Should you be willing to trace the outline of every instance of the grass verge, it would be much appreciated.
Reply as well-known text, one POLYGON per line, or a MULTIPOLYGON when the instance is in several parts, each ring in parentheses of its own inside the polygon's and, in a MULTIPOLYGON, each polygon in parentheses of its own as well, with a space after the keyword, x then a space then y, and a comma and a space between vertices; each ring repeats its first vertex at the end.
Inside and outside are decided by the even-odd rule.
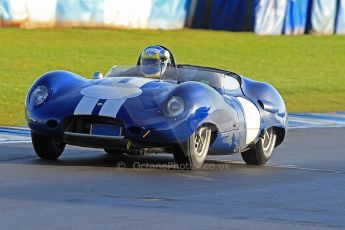
POLYGON ((139 54, 144 47, 151 44, 161 44, 171 48, 178 63, 187 63, 227 69, 260 81, 265 81, 275 86, 285 99, 289 111, 327 112, 345 110, 345 36, 259 36, 249 33, 239 33, 192 30, 165 31, 157 30, 121 30, 99 29, 37 29, 33 30, 11 29, 0 29, 0 125, 24 125, 24 104, 25 94, 34 80, 42 74, 48 71, 58 69, 68 70, 89 78, 96 71, 106 72, 113 64, 135 64, 139 54))

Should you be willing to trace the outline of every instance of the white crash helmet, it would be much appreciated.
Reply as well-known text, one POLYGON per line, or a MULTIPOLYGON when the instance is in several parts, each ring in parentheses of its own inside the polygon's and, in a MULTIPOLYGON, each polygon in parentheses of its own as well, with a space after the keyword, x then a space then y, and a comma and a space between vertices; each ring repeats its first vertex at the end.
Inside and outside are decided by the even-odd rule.
POLYGON ((141 54, 140 59, 140 63, 139 61, 141 71, 146 77, 157 78, 164 74, 167 68, 170 63, 170 55, 169 51, 159 46, 149 46, 144 49, 141 54))

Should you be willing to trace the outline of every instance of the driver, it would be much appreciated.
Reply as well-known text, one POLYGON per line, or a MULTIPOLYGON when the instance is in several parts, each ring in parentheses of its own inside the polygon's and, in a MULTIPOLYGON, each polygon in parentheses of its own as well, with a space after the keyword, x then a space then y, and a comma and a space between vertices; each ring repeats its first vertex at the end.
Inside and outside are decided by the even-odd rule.
POLYGON ((144 49, 141 55, 140 60, 140 70, 143 75, 147 77, 154 78, 160 78, 160 76, 164 74, 167 69, 167 66, 171 64, 170 55, 169 51, 159 46, 149 46, 144 49))

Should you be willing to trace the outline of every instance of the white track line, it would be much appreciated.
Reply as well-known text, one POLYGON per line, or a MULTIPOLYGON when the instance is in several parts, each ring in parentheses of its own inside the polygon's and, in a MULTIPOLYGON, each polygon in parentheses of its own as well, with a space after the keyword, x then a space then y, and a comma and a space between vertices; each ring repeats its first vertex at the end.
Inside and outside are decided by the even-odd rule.
MULTIPOLYGON (((330 113, 326 114, 314 113, 307 113, 293 114, 289 115, 289 122, 292 124, 287 126, 289 130, 296 129, 319 128, 345 128, 345 113, 340 112, 338 113, 330 113), (321 116, 324 115, 324 117, 317 118, 316 116, 321 116), (334 116, 334 119, 330 118, 334 116), (295 121, 298 124, 294 124, 295 121)), ((29 128, 24 126, 16 127, 12 127, 0 126, 0 144, 30 143, 30 132, 29 128), (26 136, 25 131, 28 131, 26 136)), ((152 80, 143 79, 135 80, 135 79, 129 82, 138 86, 141 86, 151 81, 152 80)), ((109 110, 110 115, 116 114, 109 110)), ((89 108, 88 113, 93 112, 89 108)))
MULTIPOLYGON (((266 164, 268 165, 263 165, 259 167, 277 168, 286 169, 291 169, 309 171, 319 172, 330 173, 341 174, 345 174, 345 171, 339 170, 326 169, 316 168, 301 167, 294 165, 288 165, 270 164, 266 164)), ((211 159, 205 162, 208 163, 212 163, 217 162, 227 164, 240 165, 245 166, 247 165, 243 162, 239 161, 221 160, 211 159)), ((253 166, 256 167, 258 166, 253 166)))
POLYGON ((14 141, 8 140, 10 141, 0 141, 0 145, 3 144, 11 144, 26 143, 30 143, 33 141, 29 140, 12 140, 14 141))

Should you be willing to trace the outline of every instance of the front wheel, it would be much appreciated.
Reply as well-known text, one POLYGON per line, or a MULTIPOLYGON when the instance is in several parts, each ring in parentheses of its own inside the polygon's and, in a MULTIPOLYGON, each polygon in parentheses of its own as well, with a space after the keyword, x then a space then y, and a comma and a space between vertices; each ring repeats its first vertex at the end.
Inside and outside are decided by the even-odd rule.
POLYGON ((38 156, 42 159, 56 159, 60 157, 64 150, 66 145, 63 141, 59 140, 49 137, 45 136, 32 132, 31 133, 32 143, 35 151, 38 156))
POLYGON ((273 128, 270 128, 264 132, 263 138, 259 138, 258 142, 256 143, 254 147, 253 147, 248 150, 241 153, 242 157, 243 160, 249 165, 262 165, 268 162, 270 159, 272 155, 276 142, 276 134, 273 128))
POLYGON ((211 137, 211 129, 207 127, 200 127, 192 134, 186 142, 180 143, 174 147, 174 153, 173 151, 175 161, 179 166, 179 168, 184 169, 197 169, 201 168, 206 158, 209 148, 211 137))

